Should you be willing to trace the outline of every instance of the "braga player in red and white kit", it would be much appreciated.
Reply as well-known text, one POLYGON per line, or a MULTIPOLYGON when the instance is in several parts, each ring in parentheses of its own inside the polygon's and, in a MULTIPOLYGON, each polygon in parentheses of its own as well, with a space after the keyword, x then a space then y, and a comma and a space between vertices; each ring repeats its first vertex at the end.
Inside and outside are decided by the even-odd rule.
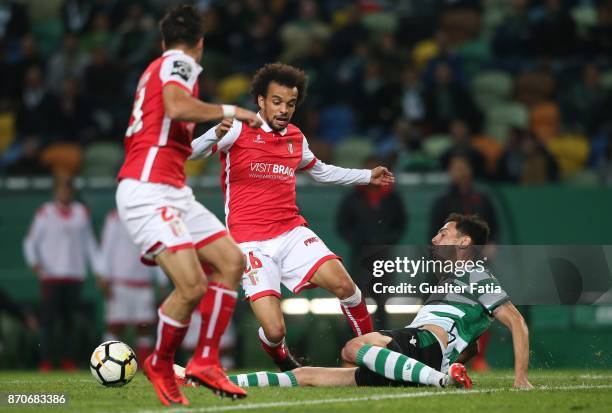
POLYGON ((125 138, 125 161, 118 175, 119 183, 116 195, 117 208, 121 220, 131 237, 142 251, 144 261, 161 266, 176 287, 158 310, 159 320, 155 350, 143 363, 143 369, 163 404, 189 404, 176 384, 172 367, 175 352, 186 334, 191 314, 206 292, 210 299, 202 300, 201 312, 212 316, 204 317, 198 346, 186 369, 186 376, 193 381, 211 388, 216 392, 234 397, 245 397, 246 393, 226 379, 218 361, 218 347, 220 338, 231 317, 236 301, 236 292, 244 267, 244 256, 218 219, 195 199, 190 188, 185 186, 184 163, 191 153, 191 142, 194 123, 229 117, 239 119, 254 127, 261 124, 255 113, 233 106, 209 104, 199 101, 197 79, 202 69, 199 65, 203 49, 203 19, 193 7, 184 5, 169 11, 160 24, 164 54, 149 65, 140 78, 130 121, 125 138), (201 266, 202 262, 210 264, 216 275, 207 282, 201 266))
POLYGON ((259 337, 265 350, 283 371, 300 366, 290 354, 284 342, 286 330, 280 306, 281 283, 296 294, 306 288, 318 286, 328 290, 340 299, 341 307, 355 335, 367 334, 373 330, 372 322, 361 293, 343 266, 340 260, 306 224, 296 205, 296 171, 306 171, 315 181, 348 185, 387 185, 395 181, 392 173, 380 166, 370 170, 347 169, 325 164, 313 155, 302 132, 290 122, 296 106, 304 100, 306 93, 306 78, 304 72, 289 65, 277 63, 266 65, 255 74, 251 92, 260 109, 259 115, 263 122, 262 127, 252 127, 238 120, 227 120, 192 142, 195 157, 220 152, 223 165, 222 183, 225 193, 226 222, 231 235, 239 244, 246 257, 247 265, 242 281, 242 285, 260 324, 259 337))

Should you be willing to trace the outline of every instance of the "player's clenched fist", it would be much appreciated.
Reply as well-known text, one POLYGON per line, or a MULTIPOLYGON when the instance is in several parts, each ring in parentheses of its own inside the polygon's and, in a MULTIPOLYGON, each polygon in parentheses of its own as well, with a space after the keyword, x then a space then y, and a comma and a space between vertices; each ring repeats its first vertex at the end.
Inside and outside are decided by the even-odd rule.
POLYGON ((245 108, 236 107, 235 118, 246 123, 253 128, 258 128, 262 123, 259 117, 257 117, 257 114, 249 110, 243 109, 245 108))
POLYGON ((393 173, 389 171, 386 167, 379 166, 371 170, 372 172, 370 182, 371 185, 380 186, 384 186, 389 185, 395 182, 395 179, 393 173))
POLYGON ((233 119, 231 118, 224 118, 220 124, 215 128, 215 133, 218 139, 220 139, 229 131, 233 124, 233 119))

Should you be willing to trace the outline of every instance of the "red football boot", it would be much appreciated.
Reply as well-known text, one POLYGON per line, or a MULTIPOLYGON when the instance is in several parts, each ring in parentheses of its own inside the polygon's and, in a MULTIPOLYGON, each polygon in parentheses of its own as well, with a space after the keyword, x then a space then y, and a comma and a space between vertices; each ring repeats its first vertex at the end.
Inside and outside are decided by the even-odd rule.
POLYGON ((177 364, 173 364, 173 369, 176 381, 179 386, 188 387, 199 387, 199 384, 191 381, 186 378, 185 375, 185 368, 177 364))
POLYGON ((53 364, 49 361, 42 361, 39 365, 39 371, 43 373, 45 373, 49 372, 53 370, 53 364))
POLYGON ((450 382, 457 387, 462 387, 468 389, 472 388, 472 382, 471 378, 467 375, 467 370, 463 364, 459 363, 454 363, 450 366, 448 374, 451 378, 450 382))
POLYGON ((189 382, 195 383, 198 385, 204 386, 212 390, 216 395, 231 397, 232 399, 245 398, 247 395, 246 391, 232 383, 227 377, 223 369, 218 365, 199 365, 192 360, 187 365, 185 371, 185 376, 189 382))
POLYGON ((145 360, 143 364, 143 371, 144 373, 152 384, 160 400, 164 405, 169 406, 173 404, 181 404, 185 406, 189 406, 189 402, 182 394, 175 380, 174 373, 170 370, 168 375, 155 370, 151 364, 152 355, 149 355, 145 360))

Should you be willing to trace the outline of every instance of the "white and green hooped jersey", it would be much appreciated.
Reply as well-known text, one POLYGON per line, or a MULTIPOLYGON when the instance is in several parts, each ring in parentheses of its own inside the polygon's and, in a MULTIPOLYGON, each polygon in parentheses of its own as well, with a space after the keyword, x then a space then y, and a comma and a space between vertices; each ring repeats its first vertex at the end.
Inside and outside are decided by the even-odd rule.
POLYGON ((489 327, 493 320, 492 313, 494 309, 509 300, 509 296, 500 286, 497 279, 486 271, 474 271, 461 277, 455 277, 445 280, 436 286, 439 292, 431 295, 414 319, 407 327, 417 328, 427 324, 437 325, 445 330, 448 334, 448 346, 443 351, 442 371, 446 372, 449 366, 469 344, 476 341, 489 327))

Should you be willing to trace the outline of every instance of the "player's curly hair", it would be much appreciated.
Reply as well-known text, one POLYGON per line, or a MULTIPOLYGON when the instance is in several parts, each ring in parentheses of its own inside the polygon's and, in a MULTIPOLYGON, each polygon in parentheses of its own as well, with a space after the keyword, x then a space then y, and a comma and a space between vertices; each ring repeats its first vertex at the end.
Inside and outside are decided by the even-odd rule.
POLYGON ((297 105, 299 105, 305 100, 307 92, 307 77, 304 71, 291 65, 276 62, 267 64, 257 70, 253 78, 250 92, 256 105, 259 96, 266 96, 268 91, 268 87, 271 82, 275 82, 281 85, 286 86, 291 88, 296 87, 298 91, 297 105))
POLYGON ((204 25, 203 16, 192 6, 187 4, 183 4, 170 9, 159 23, 159 27, 162 37, 167 48, 180 44, 185 44, 190 47, 195 46, 204 35, 204 25))
POLYGON ((455 222, 457 231, 472 238, 472 245, 479 246, 483 246, 487 244, 490 232, 490 228, 486 221, 485 221, 476 214, 467 214, 451 213, 444 223, 455 222))

